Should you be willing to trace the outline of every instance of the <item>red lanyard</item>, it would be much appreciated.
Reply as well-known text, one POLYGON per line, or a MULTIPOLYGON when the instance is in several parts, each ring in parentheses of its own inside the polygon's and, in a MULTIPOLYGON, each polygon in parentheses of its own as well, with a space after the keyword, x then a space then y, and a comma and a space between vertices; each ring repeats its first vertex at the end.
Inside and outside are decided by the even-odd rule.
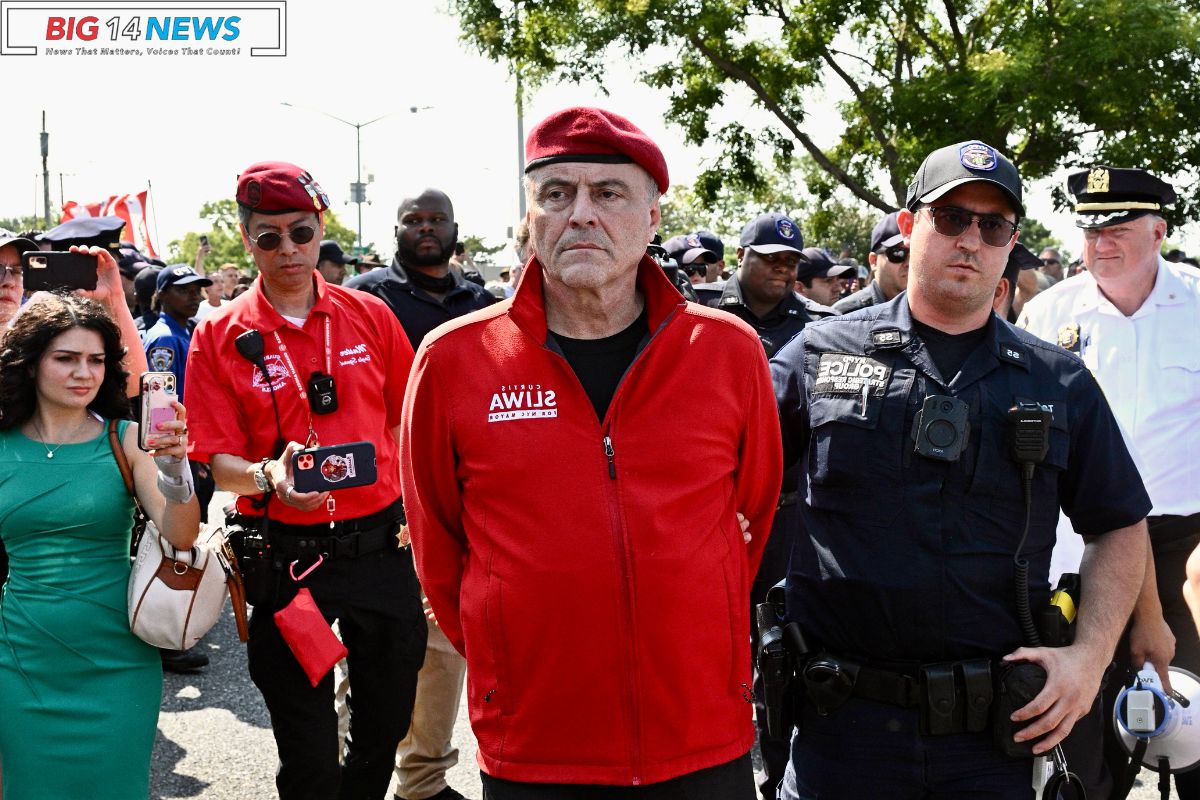
MULTIPOLYGON (((280 352, 286 364, 289 373, 296 387, 301 399, 305 401, 307 409, 307 393, 294 366, 291 356, 277 329, 273 334, 280 352)), ((332 367, 331 327, 329 317, 324 316, 324 340, 326 375, 332 375, 332 367)), ((311 410, 308 409, 308 439, 305 447, 313 447, 319 444, 313 425, 311 410)))

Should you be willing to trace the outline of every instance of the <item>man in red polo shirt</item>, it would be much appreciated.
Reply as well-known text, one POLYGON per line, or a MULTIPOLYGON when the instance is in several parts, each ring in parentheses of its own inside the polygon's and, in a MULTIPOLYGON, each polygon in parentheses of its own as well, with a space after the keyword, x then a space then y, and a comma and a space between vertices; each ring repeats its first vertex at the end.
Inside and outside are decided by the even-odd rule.
POLYGON ((243 566, 255 612, 250 624, 249 671, 270 712, 280 759, 277 786, 282 799, 383 798, 390 780, 396 747, 407 731, 427 632, 410 550, 402 546, 398 438, 403 393, 413 353, 389 308, 373 296, 329 285, 316 269, 328 198, 308 173, 287 162, 253 164, 238 179, 237 198, 243 241, 261 273, 246 297, 213 313, 198 325, 191 343, 186 393, 197 460, 210 462, 218 486, 237 493, 239 521, 247 528, 243 566), (273 613, 289 605, 302 587, 310 592, 326 622, 337 620, 349 663, 351 720, 343 767, 340 763, 331 671, 313 684, 290 647, 278 629, 273 613), (292 454, 307 445, 335 445, 365 440, 375 444, 378 479, 370 485, 327 492, 297 492, 293 483, 292 454))

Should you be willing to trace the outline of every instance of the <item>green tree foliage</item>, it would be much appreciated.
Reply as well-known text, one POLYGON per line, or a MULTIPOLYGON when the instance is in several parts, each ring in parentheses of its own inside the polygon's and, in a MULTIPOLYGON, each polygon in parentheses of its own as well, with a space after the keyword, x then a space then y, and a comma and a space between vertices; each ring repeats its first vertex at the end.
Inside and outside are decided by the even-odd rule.
POLYGON ((817 184, 841 186, 860 202, 884 211, 901 205, 910 179, 926 153, 948 143, 977 137, 1010 153, 1027 181, 1052 175, 1058 167, 1105 163, 1148 168, 1176 178, 1182 199, 1173 213, 1176 222, 1200 217, 1195 184, 1179 180, 1200 165, 1200 46, 1196 4, 1188 0, 947 0, 931 4, 909 0, 591 0, 451 0, 466 39, 489 57, 518 66, 528 86, 552 79, 604 82, 605 61, 616 54, 645 65, 643 80, 669 93, 665 116, 679 124, 692 144, 715 139, 723 153, 695 189, 708 202, 718 182, 735 181, 755 191, 772 165, 788 168, 797 148, 810 158, 817 184), (832 148, 817 147, 811 132, 822 121, 807 119, 812 101, 831 81, 846 98, 839 107, 846 128, 832 148), (768 124, 738 121, 713 130, 709 112, 728 102, 741 105, 746 97, 768 124))
POLYGON ((6 230, 11 232, 18 233, 34 230, 38 231, 42 231, 46 230, 43 218, 39 216, 22 216, 24 217, 0 218, 0 229, 6 230))
POLYGON ((1043 249, 1050 248, 1057 249, 1069 262, 1069 255, 1063 250, 1062 243, 1054 237, 1046 226, 1032 218, 1024 218, 1020 224, 1020 242, 1036 255, 1040 254, 1043 249))
MULTIPOLYGON (((232 199, 223 199, 202 204, 198 216, 205 225, 204 230, 187 232, 183 238, 169 242, 166 250, 168 263, 194 264, 201 233, 207 235, 211 249, 205 260, 205 269, 210 272, 229 262, 252 274, 257 273, 252 260, 244 248, 240 235, 236 201, 232 199)), ((331 210, 324 213, 325 238, 337 241, 345 251, 350 252, 358 235, 340 222, 331 210)))

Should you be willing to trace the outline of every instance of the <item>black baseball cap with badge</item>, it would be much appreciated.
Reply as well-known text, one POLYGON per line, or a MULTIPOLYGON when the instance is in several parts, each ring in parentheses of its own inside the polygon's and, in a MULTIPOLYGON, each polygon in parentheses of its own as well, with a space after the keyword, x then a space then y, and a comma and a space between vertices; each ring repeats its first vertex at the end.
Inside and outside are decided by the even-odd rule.
POLYGON ((192 267, 182 264, 175 264, 163 268, 158 272, 156 282, 156 289, 160 292, 169 287, 196 284, 203 286, 213 286, 213 280, 197 274, 192 267))
POLYGON ((686 238, 686 242, 689 248, 701 247, 715 254, 718 261, 724 259, 725 251, 725 246, 722 240, 714 232, 702 229, 690 234, 686 238))
POLYGON ((1077 227, 1087 229, 1103 228, 1131 221, 1147 214, 1161 214, 1162 206, 1172 204, 1176 199, 1176 193, 1172 185, 1141 169, 1108 167, 1103 165, 1071 174, 1067 182, 1069 192, 1075 199, 1075 223, 1077 227))
POLYGON ((706 264, 711 263, 716 263, 719 259, 716 253, 704 247, 695 234, 674 236, 663 242, 662 246, 672 258, 676 260, 681 266, 690 265, 699 261, 706 264))
POLYGON ((932 152, 922 163, 908 189, 905 207, 914 212, 919 206, 931 203, 957 187, 968 183, 980 181, 993 184, 1003 191, 1011 203, 1019 219, 1025 215, 1020 176, 1014 163, 991 146, 976 140, 946 146, 932 152))
POLYGON ((782 252, 793 252, 803 255, 804 244, 798 225, 786 215, 776 212, 768 212, 760 215, 749 222, 742 230, 738 245, 764 255, 782 252))

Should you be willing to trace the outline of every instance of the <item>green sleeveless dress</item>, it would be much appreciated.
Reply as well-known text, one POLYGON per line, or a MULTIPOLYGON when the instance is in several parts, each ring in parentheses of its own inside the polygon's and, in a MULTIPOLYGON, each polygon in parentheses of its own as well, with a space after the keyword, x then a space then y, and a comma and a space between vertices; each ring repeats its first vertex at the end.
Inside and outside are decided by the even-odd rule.
POLYGON ((10 575, 0 595, 0 756, 5 800, 145 800, 149 793, 149 770, 162 691, 162 672, 158 652, 128 631, 127 590, 132 507, 105 433, 90 442, 62 445, 50 460, 43 445, 13 430, 0 432, 0 534, 10 558, 10 575))

